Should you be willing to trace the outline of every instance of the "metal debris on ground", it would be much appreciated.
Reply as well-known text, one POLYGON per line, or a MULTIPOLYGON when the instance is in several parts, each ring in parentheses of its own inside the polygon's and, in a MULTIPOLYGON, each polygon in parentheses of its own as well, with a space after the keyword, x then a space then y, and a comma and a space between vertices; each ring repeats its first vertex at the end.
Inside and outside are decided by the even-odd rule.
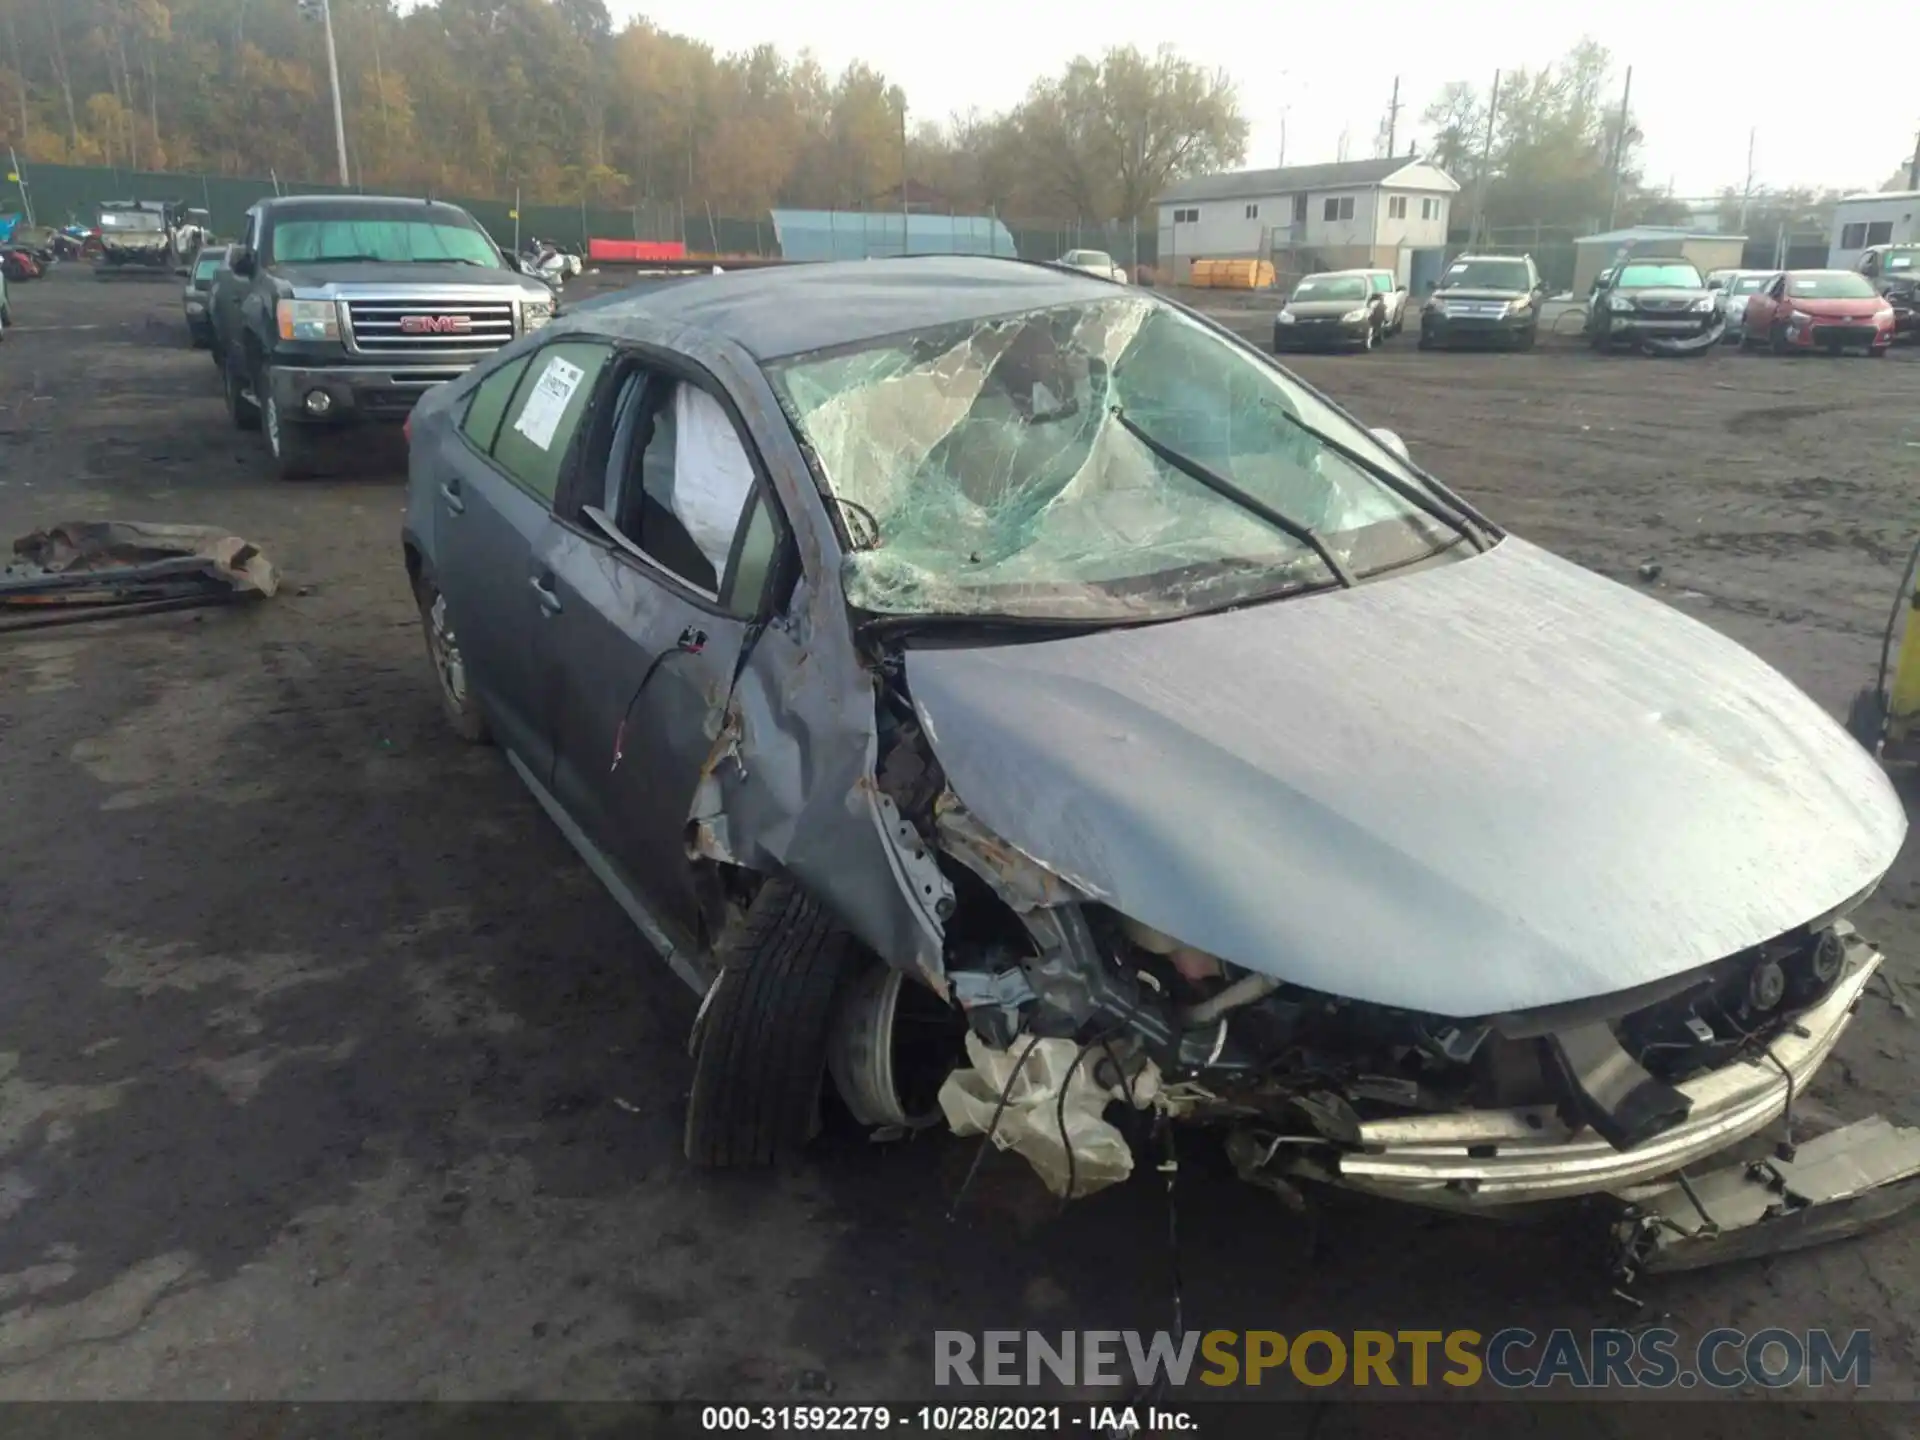
POLYGON ((32 532, 14 541, 12 561, 0 568, 0 632, 271 597, 278 591, 277 571, 257 546, 220 528, 119 521, 75 521, 32 532))

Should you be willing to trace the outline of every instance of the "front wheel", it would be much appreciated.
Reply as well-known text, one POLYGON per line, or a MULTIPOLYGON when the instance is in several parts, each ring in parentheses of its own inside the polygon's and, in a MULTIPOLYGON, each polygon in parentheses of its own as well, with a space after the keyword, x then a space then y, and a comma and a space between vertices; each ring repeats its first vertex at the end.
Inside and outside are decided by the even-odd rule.
POLYGON ((769 1167, 793 1160, 818 1131, 834 1009, 843 978, 851 972, 859 955, 852 937, 796 882, 776 876, 763 883, 748 908, 719 941, 721 970, 696 1020, 694 1076, 684 1131, 684 1150, 691 1163, 708 1168, 769 1167))
POLYGON ((304 427, 287 419, 273 393, 270 370, 263 366, 256 373, 255 393, 259 401, 260 422, 279 477, 286 480, 308 479, 316 473, 316 438, 304 427))

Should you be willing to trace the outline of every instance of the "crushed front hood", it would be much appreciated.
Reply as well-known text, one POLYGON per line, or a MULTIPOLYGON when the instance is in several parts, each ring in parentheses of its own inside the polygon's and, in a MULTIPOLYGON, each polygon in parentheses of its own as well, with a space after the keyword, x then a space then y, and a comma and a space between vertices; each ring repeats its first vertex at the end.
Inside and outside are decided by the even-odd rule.
POLYGON ((1240 965, 1328 993, 1445 1015, 1479 1016, 1589 998, 1668 977, 1757 944, 1846 903, 1887 871, 1906 833, 1905 813, 1881 769, 1811 700, 1750 652, 1674 610, 1509 537, 1487 554, 1359 587, 1187 621, 1026 645, 909 651, 906 678, 951 787, 985 824, 1026 853, 1133 918, 1240 965))

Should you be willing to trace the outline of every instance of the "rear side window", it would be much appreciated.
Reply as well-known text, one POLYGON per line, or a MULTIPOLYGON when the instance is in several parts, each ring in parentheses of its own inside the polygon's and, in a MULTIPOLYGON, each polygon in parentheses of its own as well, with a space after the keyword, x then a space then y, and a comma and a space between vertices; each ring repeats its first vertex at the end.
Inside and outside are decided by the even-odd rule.
POLYGON ((508 475, 536 496, 551 502, 557 490, 560 468, 601 373, 612 355, 611 348, 601 343, 562 342, 545 347, 532 356, 525 375, 508 406, 492 450, 494 460, 508 475))
POLYGON ((481 451, 491 453, 504 413, 527 367, 528 359, 523 357, 498 368, 477 386, 470 401, 462 429, 469 440, 481 451))

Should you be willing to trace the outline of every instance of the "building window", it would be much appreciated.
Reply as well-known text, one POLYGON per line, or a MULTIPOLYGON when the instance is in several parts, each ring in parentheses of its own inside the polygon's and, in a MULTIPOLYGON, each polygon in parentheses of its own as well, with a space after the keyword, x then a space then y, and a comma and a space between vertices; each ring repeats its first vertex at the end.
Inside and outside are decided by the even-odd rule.
POLYGON ((1407 196, 1394 196, 1389 199, 1388 219, 1405 219, 1407 214, 1407 196))
POLYGON ((1426 220, 1431 220, 1439 218, 1440 210, 1440 201, 1436 198, 1424 198, 1422 202, 1421 219, 1426 220))
POLYGON ((1259 205, 1256 203, 1245 205, 1245 218, 1251 220, 1259 219, 1259 205))
POLYGON ((1302 225, 1307 221, 1309 201, 1307 195, 1298 195, 1293 198, 1293 222, 1302 225))
POLYGON ((1866 228, 1866 242, 1868 246, 1890 243, 1892 238, 1892 221, 1882 221, 1869 223, 1866 228))
POLYGON ((1197 223, 1199 216, 1199 210, 1196 206, 1192 208, 1177 208, 1173 213, 1173 223, 1177 225, 1182 224, 1197 223))
POLYGON ((1352 220, 1354 213, 1354 199, 1350 196, 1344 197, 1329 197, 1324 201, 1323 218, 1328 221, 1352 220))

